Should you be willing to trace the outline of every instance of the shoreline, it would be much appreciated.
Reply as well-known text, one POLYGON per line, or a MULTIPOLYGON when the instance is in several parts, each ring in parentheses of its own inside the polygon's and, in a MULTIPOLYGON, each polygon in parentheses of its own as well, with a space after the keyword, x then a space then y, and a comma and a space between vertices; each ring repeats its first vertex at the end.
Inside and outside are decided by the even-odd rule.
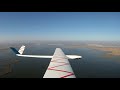
POLYGON ((83 45, 85 46, 81 45, 77 45, 69 46, 65 46, 68 48, 89 48, 98 50, 105 51, 107 55, 114 56, 120 56, 120 47, 114 46, 108 46, 100 45, 96 44, 98 45, 92 44, 94 45, 87 44, 89 45, 83 45))

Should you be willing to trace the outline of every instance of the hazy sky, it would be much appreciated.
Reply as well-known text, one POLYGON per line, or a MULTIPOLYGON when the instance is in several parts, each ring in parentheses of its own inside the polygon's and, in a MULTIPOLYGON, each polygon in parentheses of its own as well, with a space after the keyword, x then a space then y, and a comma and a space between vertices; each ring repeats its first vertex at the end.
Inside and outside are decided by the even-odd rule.
POLYGON ((16 40, 74 40, 117 40, 115 41, 120 40, 120 12, 0 12, 0 41, 4 41, 11 40, 9 41, 16 40))

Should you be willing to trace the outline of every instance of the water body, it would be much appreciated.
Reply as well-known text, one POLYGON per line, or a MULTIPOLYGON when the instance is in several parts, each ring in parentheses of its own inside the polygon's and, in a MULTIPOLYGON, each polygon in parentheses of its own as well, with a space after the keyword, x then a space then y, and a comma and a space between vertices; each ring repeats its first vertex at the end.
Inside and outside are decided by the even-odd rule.
MULTIPOLYGON (((26 50, 25 48, 24 54, 44 55, 53 55, 54 52, 57 47, 61 47, 65 54, 74 54, 81 55, 83 58, 79 60, 69 60, 75 74, 77 78, 120 78, 120 56, 106 57, 105 56, 106 52, 93 49, 87 48, 76 48, 78 49, 72 48, 64 48, 64 45, 48 45, 35 44, 31 45, 26 45, 26 50)), ((0 78, 42 78, 48 66, 51 59, 44 59, 30 58, 20 57, 16 57, 14 53, 9 48, 1 51, 0 52, 0 78)), ((21 45, 20 45, 15 48, 19 49, 21 45)))

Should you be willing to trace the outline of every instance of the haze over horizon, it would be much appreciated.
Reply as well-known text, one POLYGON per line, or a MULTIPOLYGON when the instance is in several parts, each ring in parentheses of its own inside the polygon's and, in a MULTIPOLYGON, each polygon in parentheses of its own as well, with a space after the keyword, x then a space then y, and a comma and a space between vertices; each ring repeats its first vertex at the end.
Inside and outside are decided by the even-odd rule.
POLYGON ((86 40, 97 41, 120 41, 120 12, 0 12, 0 42, 9 41, 22 41, 33 40, 51 41, 49 40, 58 41, 78 41, 82 40, 82 41, 86 40))

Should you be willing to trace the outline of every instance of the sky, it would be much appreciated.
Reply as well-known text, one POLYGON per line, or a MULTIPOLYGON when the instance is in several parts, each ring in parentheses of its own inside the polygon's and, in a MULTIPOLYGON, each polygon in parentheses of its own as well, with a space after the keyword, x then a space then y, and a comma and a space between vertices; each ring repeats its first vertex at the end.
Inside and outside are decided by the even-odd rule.
POLYGON ((29 40, 57 40, 57 41, 61 40, 65 41, 66 40, 73 41, 77 41, 82 40, 82 41, 86 40, 105 41, 120 41, 120 12, 0 12, 0 41, 10 41, 29 40))

